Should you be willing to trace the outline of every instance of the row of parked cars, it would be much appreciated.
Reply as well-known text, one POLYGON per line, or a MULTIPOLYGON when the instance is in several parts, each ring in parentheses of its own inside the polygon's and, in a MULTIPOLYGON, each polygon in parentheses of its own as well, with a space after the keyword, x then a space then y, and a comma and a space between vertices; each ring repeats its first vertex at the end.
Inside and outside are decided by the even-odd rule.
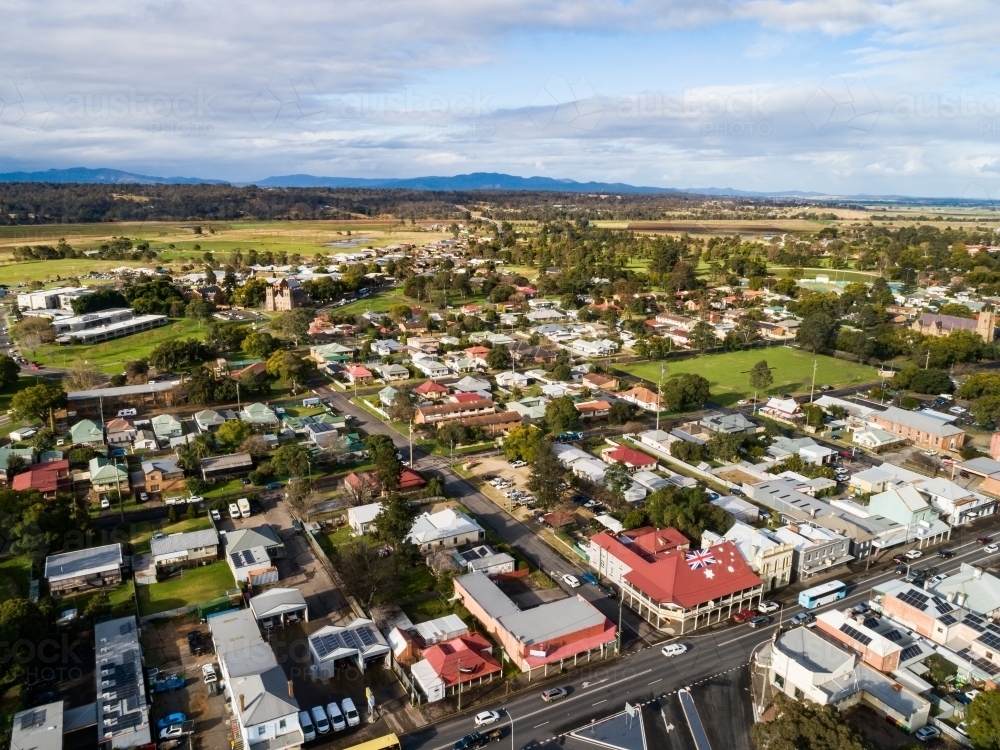
POLYGON ((511 500, 518 505, 524 505, 531 506, 534 502, 534 497, 530 494, 517 489, 514 481, 506 478, 493 475, 487 475, 483 478, 507 499, 511 500))
POLYGON ((747 623, 752 628, 764 627, 772 622, 773 618, 769 616, 769 613, 779 610, 779 606, 777 603, 768 601, 761 601, 756 609, 745 609, 733 615, 733 621, 737 623, 747 623))
POLYGON ((303 711, 299 713, 299 721, 306 741, 314 740, 318 734, 325 734, 344 730, 347 726, 356 726, 360 724, 360 716, 351 697, 346 697, 339 704, 335 701, 329 703, 325 708, 321 705, 313 707, 309 712, 303 711))

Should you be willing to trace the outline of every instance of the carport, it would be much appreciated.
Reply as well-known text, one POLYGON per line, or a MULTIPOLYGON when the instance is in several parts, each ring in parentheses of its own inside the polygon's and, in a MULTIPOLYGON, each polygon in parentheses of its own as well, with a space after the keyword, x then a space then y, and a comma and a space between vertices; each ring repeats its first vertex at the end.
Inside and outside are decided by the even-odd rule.
POLYGON ((267 629, 276 625, 283 627, 288 623, 300 620, 308 621, 308 608, 304 598, 300 591, 294 588, 276 587, 250 598, 249 605, 258 623, 262 628, 267 629))
POLYGON ((357 618, 345 627, 328 625, 318 630, 309 637, 309 646, 313 661, 313 668, 323 678, 329 678, 338 669, 338 662, 353 661, 363 673, 370 662, 380 659, 388 666, 391 651, 385 639, 372 620, 364 618, 357 618))

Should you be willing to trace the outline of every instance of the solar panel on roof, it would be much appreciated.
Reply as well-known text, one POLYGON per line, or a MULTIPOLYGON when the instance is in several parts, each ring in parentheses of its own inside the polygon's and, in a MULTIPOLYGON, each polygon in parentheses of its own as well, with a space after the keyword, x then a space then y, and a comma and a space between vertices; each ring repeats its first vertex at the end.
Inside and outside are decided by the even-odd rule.
POLYGON ((939 621, 944 625, 949 626, 956 623, 957 619, 951 614, 946 614, 939 618, 939 621))
POLYGON ((902 636, 898 630, 892 629, 883 635, 888 639, 894 641, 901 640, 902 636))
POLYGON ((243 567, 243 559, 241 554, 237 552, 238 553, 230 553, 230 556, 233 563, 234 567, 238 569, 243 567))
POLYGON ((869 628, 877 628, 880 624, 878 619, 874 617, 869 617, 864 620, 864 625, 869 628))
POLYGON ((44 708, 32 711, 27 711, 21 718, 20 723, 20 727, 22 731, 29 729, 35 726, 39 726, 44 723, 46 715, 44 708))
POLYGON ((994 633, 986 632, 979 636, 976 640, 986 646, 995 649, 1000 649, 1000 636, 994 633))
POLYGON ((344 631, 341 636, 346 646, 360 651, 361 649, 354 637, 351 631, 344 631))
POLYGON ((963 619, 963 623, 974 630, 981 633, 986 631, 986 629, 984 620, 978 616, 973 614, 969 614, 963 619))
POLYGON ((872 640, 872 638, 862 633, 848 624, 845 623, 840 626, 840 631, 844 633, 854 640, 866 646, 870 644, 872 640))
POLYGON ((946 600, 938 596, 934 596, 933 600, 939 612, 943 614, 953 611, 956 608, 946 600))
POLYGON ((243 555, 246 565, 252 565, 255 561, 254 555, 251 550, 244 550, 243 555))
POLYGON ((922 611, 925 610, 930 599, 929 596, 913 589, 909 589, 898 597, 900 601, 922 611))
POLYGON ((905 661, 917 657, 922 653, 922 649, 917 643, 904 649, 900 655, 900 661, 905 661))
POLYGON ((355 631, 360 637, 365 647, 369 647, 373 645, 377 642, 375 637, 367 626, 362 626, 355 631))

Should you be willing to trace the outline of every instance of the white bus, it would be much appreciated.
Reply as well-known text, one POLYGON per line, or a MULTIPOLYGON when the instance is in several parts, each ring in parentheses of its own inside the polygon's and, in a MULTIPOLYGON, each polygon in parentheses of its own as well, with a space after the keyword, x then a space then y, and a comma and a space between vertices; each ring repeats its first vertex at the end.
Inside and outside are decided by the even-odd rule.
POLYGON ((832 580, 800 592, 798 599, 798 603, 806 609, 810 609, 827 604, 845 597, 847 592, 847 588, 846 584, 838 580, 832 580))

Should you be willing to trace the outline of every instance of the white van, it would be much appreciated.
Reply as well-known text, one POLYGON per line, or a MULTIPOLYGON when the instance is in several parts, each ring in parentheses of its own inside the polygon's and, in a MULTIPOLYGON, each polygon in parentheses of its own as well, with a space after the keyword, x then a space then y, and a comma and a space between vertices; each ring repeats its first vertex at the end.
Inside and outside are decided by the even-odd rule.
POLYGON ((133 417, 137 415, 137 410, 133 408, 122 409, 117 411, 117 417, 133 417))
POLYGON ((353 701, 349 696, 341 701, 341 707, 346 719, 348 726, 354 726, 360 724, 360 717, 353 701))
POLYGON ((229 503, 229 514, 231 518, 235 519, 240 517, 240 510, 239 506, 235 503, 229 503))
POLYGON ((340 731, 346 728, 346 722, 340 708, 336 702, 330 702, 326 708, 332 728, 334 732, 340 731))
POLYGON ((251 510, 248 498, 241 498, 237 500, 237 504, 240 514, 244 518, 249 518, 251 515, 251 510))
POLYGON ((322 705, 318 705, 313 707, 311 710, 312 718, 317 730, 321 734, 329 733, 330 729, 330 725, 325 711, 322 705))
POLYGON ((316 732, 309 714, 306 710, 299 712, 299 720, 303 735, 305 741, 310 741, 316 739, 316 732))

